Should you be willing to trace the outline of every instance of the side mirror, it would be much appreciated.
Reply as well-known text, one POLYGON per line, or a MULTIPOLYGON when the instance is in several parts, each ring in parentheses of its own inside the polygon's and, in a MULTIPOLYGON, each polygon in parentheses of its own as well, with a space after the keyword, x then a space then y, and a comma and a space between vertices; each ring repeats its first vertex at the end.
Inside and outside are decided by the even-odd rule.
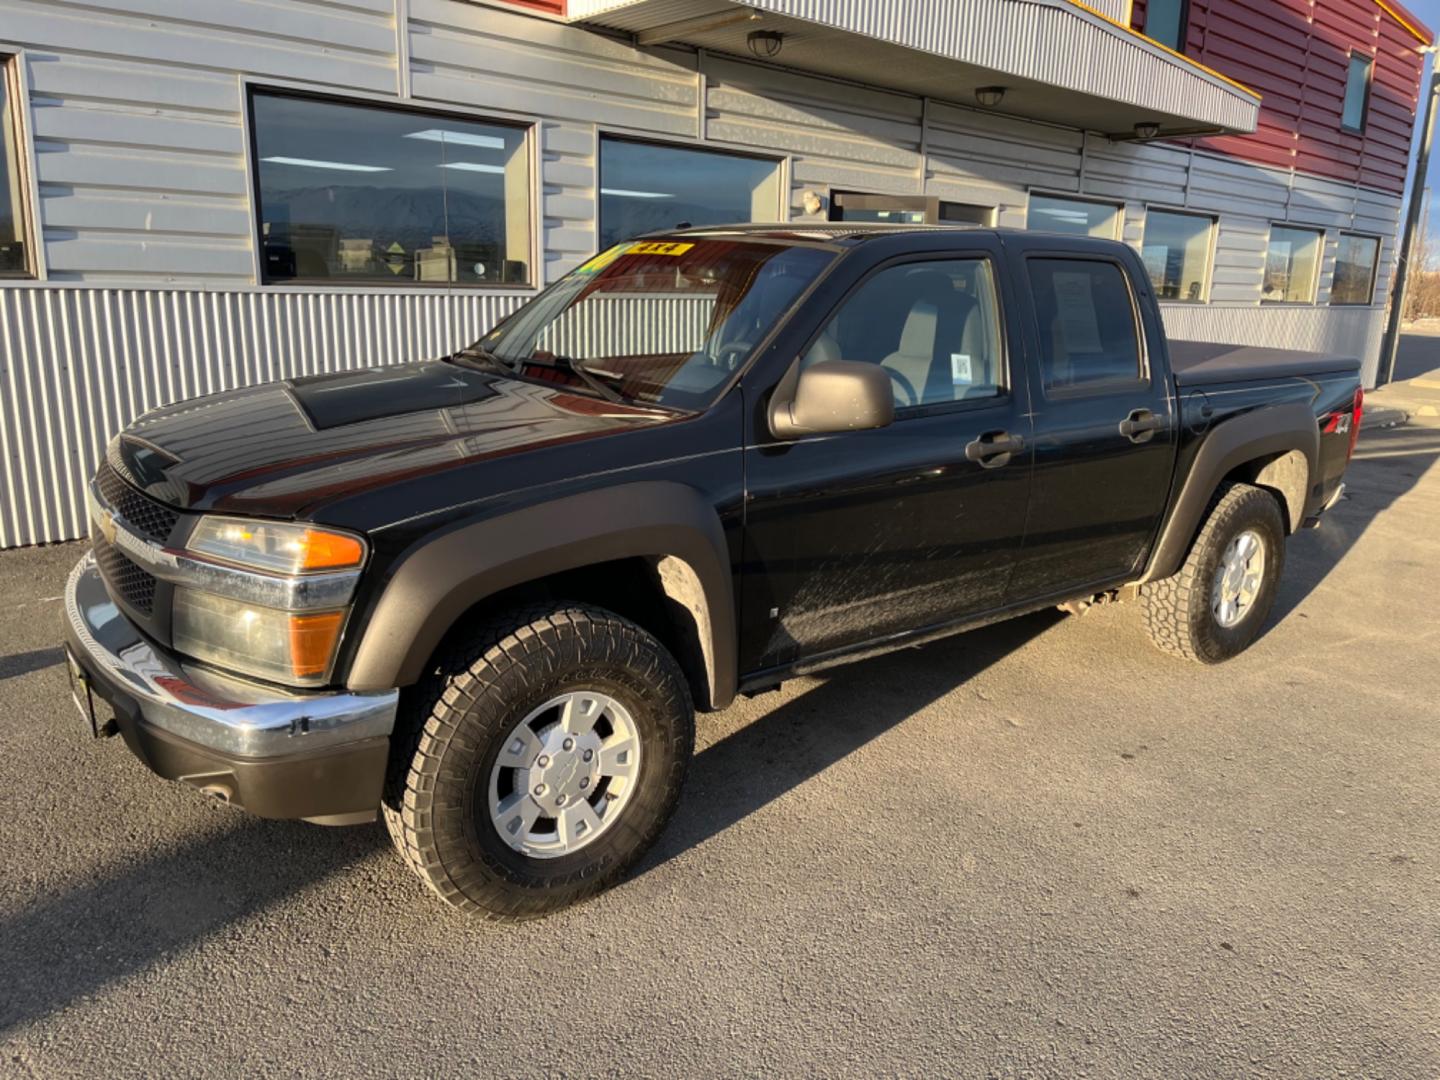
POLYGON ((878 364, 834 360, 818 362, 800 371, 797 379, 783 381, 770 408, 771 433, 778 438, 790 438, 811 434, 866 430, 886 427, 894 420, 894 399, 889 374, 878 364))

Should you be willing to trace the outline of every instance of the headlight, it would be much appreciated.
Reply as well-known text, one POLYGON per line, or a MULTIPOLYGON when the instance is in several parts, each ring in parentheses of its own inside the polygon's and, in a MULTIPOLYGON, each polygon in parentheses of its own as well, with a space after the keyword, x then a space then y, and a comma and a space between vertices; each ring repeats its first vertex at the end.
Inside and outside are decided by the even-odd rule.
POLYGON ((172 603, 171 645, 183 654, 244 674, 293 685, 321 684, 328 677, 347 614, 356 575, 366 556, 365 541, 353 535, 307 525, 206 515, 198 522, 185 547, 201 558, 188 579, 177 581, 172 603))
POLYGON ((172 646, 186 655, 240 672, 283 683, 321 683, 327 676, 344 621, 344 611, 312 612, 292 612, 263 607, 191 589, 176 588, 172 602, 172 646))
POLYGON ((291 575, 356 568, 365 558, 365 543, 353 535, 303 525, 234 518, 206 516, 198 524, 186 545, 191 551, 219 560, 276 574, 291 575))

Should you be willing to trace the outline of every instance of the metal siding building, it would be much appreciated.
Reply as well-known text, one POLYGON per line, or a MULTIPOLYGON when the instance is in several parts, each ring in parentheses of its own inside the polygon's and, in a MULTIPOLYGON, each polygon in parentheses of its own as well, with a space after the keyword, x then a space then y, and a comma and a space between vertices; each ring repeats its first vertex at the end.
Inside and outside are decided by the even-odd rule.
POLYGON ((0 0, 0 58, 7 57, 18 125, 16 182, 28 220, 30 275, 0 278, 0 548, 75 538, 85 534, 83 488, 109 437, 151 406, 262 381, 439 355, 467 342, 599 247, 600 157, 607 136, 729 151, 773 160, 781 192, 776 216, 803 217, 808 199, 849 192, 983 208, 996 225, 1025 227, 1032 198, 1069 195, 1114 204, 1117 237, 1144 248, 1148 214, 1172 211, 1211 217, 1202 301, 1163 303, 1172 336, 1359 353, 1373 378, 1425 33, 1374 0, 1285 0, 1290 45, 1261 66, 1233 41, 1255 4, 1190 1, 1190 63, 1127 28, 1144 26, 1143 5, 1110 0, 750 0, 580 0, 522 3, 416 0, 0 0), (405 265, 407 284, 266 283, 270 243, 261 224, 248 97, 258 90, 320 92, 331 98, 525 127, 527 218, 527 284, 421 285, 418 250, 405 265), (1321 231, 1311 302, 1262 304, 1270 230, 1283 223, 1321 231), (1375 119, 1363 136, 1325 135, 1336 114, 1334 43, 1348 33, 1374 58, 1375 119), (1329 304, 1342 232, 1378 239, 1378 263, 1369 304, 1329 304), (757 26, 785 34, 783 51, 772 61, 749 56, 746 36, 757 26), (976 87, 1005 86, 998 109, 976 105, 976 87), (1155 121, 1159 140, 1135 139, 1135 124, 1155 121))

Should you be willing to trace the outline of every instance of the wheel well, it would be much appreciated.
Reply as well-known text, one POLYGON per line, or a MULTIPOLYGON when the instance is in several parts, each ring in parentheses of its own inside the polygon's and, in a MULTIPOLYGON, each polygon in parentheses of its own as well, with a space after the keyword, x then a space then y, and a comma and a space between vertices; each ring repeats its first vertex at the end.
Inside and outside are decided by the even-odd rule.
POLYGON ((1280 506, 1287 534, 1294 532, 1301 523, 1310 480, 1308 460, 1300 450, 1291 451, 1261 457, 1238 466, 1225 476, 1221 483, 1244 482, 1267 490, 1275 496, 1280 506))
POLYGON ((504 589, 479 601, 457 619, 436 650, 439 654, 458 638, 470 633, 476 622, 504 609, 521 607, 540 602, 577 602, 602 607, 635 623, 655 637, 675 657, 685 675, 697 708, 712 708, 709 636, 709 622, 698 583, 692 591, 681 568, 688 566, 679 560, 664 556, 623 558, 576 568, 504 589))

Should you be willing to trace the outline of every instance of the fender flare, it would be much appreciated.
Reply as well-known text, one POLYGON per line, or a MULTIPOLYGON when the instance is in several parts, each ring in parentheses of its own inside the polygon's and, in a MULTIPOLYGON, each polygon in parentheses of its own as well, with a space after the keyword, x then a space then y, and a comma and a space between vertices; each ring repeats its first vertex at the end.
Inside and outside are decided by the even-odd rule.
POLYGON ((507 588, 603 562, 636 556, 656 559, 662 589, 691 612, 704 658, 711 708, 723 708, 736 694, 738 658, 733 576, 724 532, 714 507, 690 486, 655 480, 595 490, 561 498, 458 527, 419 544, 401 558, 373 608, 351 665, 346 685, 351 689, 387 689, 416 682, 444 636, 471 607, 507 588))
POLYGON ((1204 437, 1152 551, 1148 565, 1138 581, 1143 583, 1174 575, 1183 564, 1213 496, 1226 476, 1249 463, 1299 454, 1305 465, 1298 483, 1276 485, 1284 498, 1290 532, 1300 527, 1312 498, 1312 478, 1318 475, 1319 445, 1319 424, 1310 406, 1294 402, 1264 407, 1223 420, 1204 437))

